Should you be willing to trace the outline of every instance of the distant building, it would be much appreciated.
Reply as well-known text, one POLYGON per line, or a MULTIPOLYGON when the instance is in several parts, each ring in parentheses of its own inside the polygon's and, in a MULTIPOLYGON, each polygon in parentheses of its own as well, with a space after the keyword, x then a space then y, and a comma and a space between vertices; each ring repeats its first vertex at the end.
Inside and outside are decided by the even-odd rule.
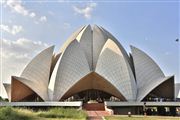
POLYGON ((93 26, 88 25, 79 29, 72 34, 64 44, 58 53, 53 53, 54 45, 44 50, 35 57, 31 61, 25 68, 20 76, 21 77, 13 76, 12 75, 11 84, 4 83, 4 86, 8 95, 9 101, 56 101, 79 100, 86 102, 90 100, 96 100, 102 102, 106 100, 127 101, 138 101, 136 102, 145 101, 170 101, 174 99, 174 76, 165 76, 161 69, 159 67, 146 53, 131 45, 131 52, 129 55, 115 37, 103 28, 95 25, 93 26))
POLYGON ((175 86, 175 98, 178 98, 180 101, 180 83, 176 83, 175 86))

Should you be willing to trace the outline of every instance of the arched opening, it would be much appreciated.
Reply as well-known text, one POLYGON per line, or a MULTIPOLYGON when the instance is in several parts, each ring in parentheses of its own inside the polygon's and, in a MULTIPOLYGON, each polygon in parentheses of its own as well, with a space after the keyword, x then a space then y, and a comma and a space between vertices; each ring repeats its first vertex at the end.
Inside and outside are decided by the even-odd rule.
POLYGON ((155 88, 147 95, 146 95, 142 101, 173 101, 174 97, 174 76, 173 76, 167 80, 159 85, 155 88))
POLYGON ((90 89, 88 90, 82 91, 73 95, 66 99, 67 101, 71 101, 76 100, 74 101, 78 100, 83 101, 85 103, 90 102, 94 102, 103 103, 105 101, 121 101, 120 99, 106 92, 100 90, 94 89, 90 89))
POLYGON ((116 100, 122 101, 126 101, 125 97, 121 94, 117 88, 104 78, 98 74, 94 72, 91 72, 91 73, 87 75, 80 80, 74 85, 62 96, 61 100, 67 100, 69 99, 76 100, 80 99, 86 102, 89 100, 96 100, 100 99, 101 101, 106 100, 111 100, 112 98, 113 97, 118 99, 116 100))
POLYGON ((30 88, 18 80, 14 77, 12 77, 11 84, 12 85, 11 88, 11 102, 24 102, 22 101, 27 102, 25 101, 32 102, 38 102, 43 101, 41 97, 40 97, 30 88))

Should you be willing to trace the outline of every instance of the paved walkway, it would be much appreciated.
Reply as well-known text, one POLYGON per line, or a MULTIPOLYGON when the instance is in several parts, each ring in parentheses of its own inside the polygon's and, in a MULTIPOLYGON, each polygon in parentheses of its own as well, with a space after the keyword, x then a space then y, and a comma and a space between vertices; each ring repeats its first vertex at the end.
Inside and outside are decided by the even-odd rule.
POLYGON ((103 116, 107 116, 110 114, 108 112, 104 111, 87 111, 88 116, 88 120, 103 120, 102 118, 103 116))

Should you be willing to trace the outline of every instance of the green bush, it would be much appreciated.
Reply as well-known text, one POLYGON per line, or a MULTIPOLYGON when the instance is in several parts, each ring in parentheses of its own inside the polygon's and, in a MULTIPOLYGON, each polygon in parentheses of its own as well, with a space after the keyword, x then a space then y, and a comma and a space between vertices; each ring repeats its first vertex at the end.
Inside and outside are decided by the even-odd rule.
POLYGON ((50 110, 46 111, 39 111, 38 114, 39 117, 52 118, 72 118, 79 119, 86 118, 86 113, 84 111, 71 108, 66 108, 68 109, 64 108, 51 108, 50 110))
POLYGON ((66 108, 68 109, 62 108, 52 108, 45 111, 40 111, 39 109, 38 113, 36 110, 36 112, 31 109, 23 108, 4 107, 0 107, 0 120, 44 120, 45 117, 45 120, 52 119, 50 118, 67 119, 85 119, 86 117, 86 113, 84 111, 71 108, 66 108))
POLYGON ((13 109, 15 108, 9 107, 1 107, 0 110, 0 120, 30 120, 30 117, 18 112, 13 109))

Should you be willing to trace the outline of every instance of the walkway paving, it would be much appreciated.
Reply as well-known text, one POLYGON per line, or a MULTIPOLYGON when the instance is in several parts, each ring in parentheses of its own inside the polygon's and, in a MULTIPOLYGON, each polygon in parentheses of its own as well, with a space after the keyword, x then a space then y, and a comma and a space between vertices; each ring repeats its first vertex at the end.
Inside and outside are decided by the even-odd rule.
POLYGON ((103 120, 102 116, 103 118, 103 116, 107 116, 110 114, 106 111, 87 111, 88 116, 88 120, 103 120))

